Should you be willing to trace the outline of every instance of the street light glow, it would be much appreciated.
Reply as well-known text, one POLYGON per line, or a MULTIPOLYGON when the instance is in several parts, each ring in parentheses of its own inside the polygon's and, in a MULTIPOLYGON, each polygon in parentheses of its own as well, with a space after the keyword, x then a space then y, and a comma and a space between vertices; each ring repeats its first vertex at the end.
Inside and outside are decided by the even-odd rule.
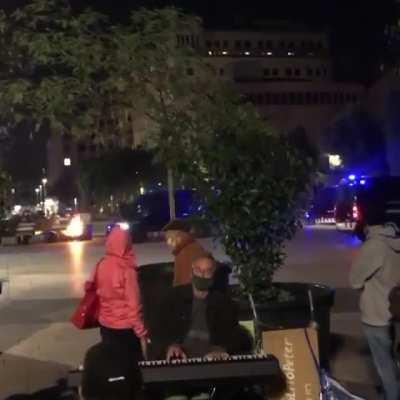
POLYGON ((331 168, 336 168, 342 166, 343 163, 341 158, 340 155, 336 154, 330 154, 328 155, 329 159, 329 164, 331 168))
POLYGON ((69 158, 64 158, 64 166, 71 166, 71 159, 69 158))

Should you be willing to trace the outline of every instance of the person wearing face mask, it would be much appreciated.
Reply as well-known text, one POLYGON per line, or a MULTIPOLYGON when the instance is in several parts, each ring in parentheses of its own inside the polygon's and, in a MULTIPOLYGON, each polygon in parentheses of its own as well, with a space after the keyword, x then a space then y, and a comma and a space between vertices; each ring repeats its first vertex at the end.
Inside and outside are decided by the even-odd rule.
POLYGON ((172 249, 172 253, 174 256, 174 271, 173 286, 185 285, 191 283, 191 267, 193 260, 207 253, 203 248, 193 237, 190 233, 190 227, 182 220, 176 219, 167 224, 163 229, 167 245, 172 249))
MULTIPOLYGON (((217 263, 211 254, 204 254, 194 260, 191 266, 192 279, 190 284, 173 288, 163 303, 159 320, 158 339, 162 344, 162 354, 167 360, 203 357, 213 360, 226 359, 231 354, 243 353, 243 342, 239 325, 236 305, 228 295, 213 289, 214 280, 217 263)), ((192 397, 193 393, 185 396, 171 396, 170 399, 203 398, 209 397, 192 397)))

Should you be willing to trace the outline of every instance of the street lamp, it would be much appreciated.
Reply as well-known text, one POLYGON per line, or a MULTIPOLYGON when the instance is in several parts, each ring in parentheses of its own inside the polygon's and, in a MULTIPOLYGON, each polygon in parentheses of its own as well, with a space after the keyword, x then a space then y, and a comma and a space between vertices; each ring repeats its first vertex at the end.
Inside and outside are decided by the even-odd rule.
POLYGON ((37 186, 37 188, 35 188, 36 198, 36 200, 37 204, 40 203, 40 190, 37 186))
POLYGON ((41 185, 39 185, 39 194, 40 192, 39 196, 40 204, 44 205, 44 201, 42 201, 43 197, 43 186, 41 185))
POLYGON ((46 190, 47 178, 43 178, 42 180, 43 186, 43 201, 45 201, 46 197, 46 190))

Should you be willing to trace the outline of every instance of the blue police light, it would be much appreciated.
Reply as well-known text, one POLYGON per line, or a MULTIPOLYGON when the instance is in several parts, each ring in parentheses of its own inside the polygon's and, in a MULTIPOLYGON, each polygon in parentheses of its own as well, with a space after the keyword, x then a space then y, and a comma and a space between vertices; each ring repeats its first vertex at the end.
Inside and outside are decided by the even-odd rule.
POLYGON ((348 176, 348 178, 350 181, 354 181, 356 178, 357 177, 353 174, 352 174, 348 176))
POLYGON ((366 184, 366 180, 365 179, 361 179, 360 181, 360 185, 365 185, 366 184))

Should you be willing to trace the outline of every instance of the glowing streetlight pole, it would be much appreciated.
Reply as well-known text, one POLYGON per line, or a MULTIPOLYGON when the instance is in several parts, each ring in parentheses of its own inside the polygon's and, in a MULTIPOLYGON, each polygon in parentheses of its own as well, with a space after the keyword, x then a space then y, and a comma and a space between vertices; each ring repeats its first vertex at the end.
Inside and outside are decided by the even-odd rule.
POLYGON ((43 178, 42 180, 43 188, 43 203, 45 200, 47 195, 46 194, 46 190, 47 178, 43 178))

